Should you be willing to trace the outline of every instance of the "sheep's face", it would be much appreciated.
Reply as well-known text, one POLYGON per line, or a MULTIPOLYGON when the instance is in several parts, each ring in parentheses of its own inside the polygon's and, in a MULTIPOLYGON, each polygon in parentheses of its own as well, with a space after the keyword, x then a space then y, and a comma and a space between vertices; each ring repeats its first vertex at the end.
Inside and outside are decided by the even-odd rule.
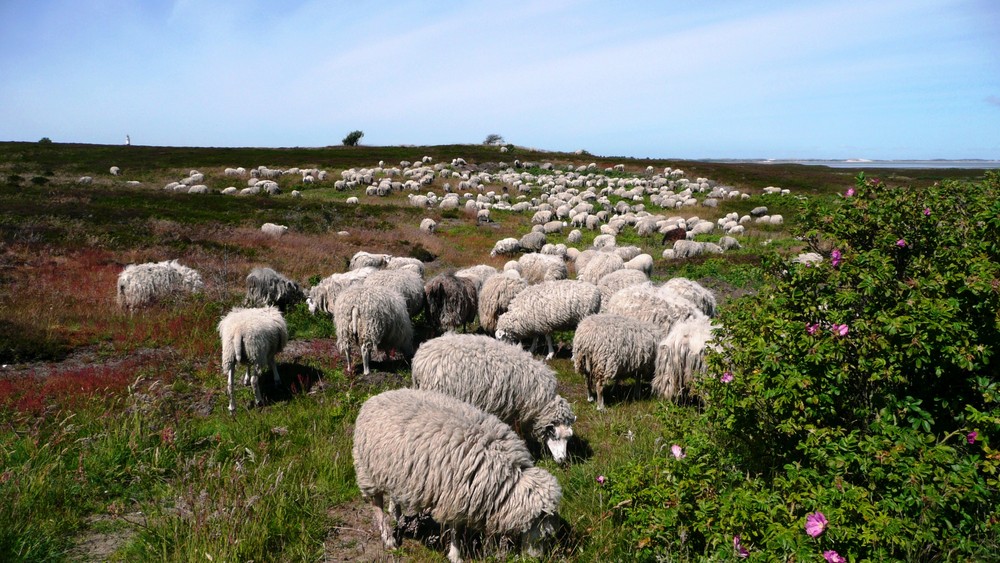
POLYGON ((556 462, 562 463, 566 460, 568 439, 572 437, 573 433, 572 427, 564 424, 546 427, 546 444, 556 462))

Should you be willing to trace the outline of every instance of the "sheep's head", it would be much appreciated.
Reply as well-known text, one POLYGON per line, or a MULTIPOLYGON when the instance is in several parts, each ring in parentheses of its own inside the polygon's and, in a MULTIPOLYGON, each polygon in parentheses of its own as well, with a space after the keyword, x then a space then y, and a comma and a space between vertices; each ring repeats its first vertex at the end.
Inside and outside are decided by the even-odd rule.
POLYGON ((538 441, 544 441, 556 462, 561 463, 566 462, 568 441, 573 435, 572 425, 577 420, 568 402, 562 396, 557 396, 544 408, 544 414, 536 421, 533 434, 538 441))

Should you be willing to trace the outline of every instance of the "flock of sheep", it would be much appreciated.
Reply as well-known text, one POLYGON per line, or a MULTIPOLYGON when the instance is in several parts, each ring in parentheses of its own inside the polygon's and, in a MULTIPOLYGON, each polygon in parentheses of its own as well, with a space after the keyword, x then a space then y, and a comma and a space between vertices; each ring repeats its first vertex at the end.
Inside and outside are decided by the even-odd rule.
MULTIPOLYGON (((637 388, 647 383, 656 396, 672 401, 683 397, 704 367, 704 354, 712 342, 715 295, 693 281, 678 277, 659 284, 650 280, 653 258, 634 246, 617 246, 615 238, 627 226, 673 240, 672 257, 689 256, 682 243, 717 228, 737 236, 749 219, 728 215, 716 223, 648 214, 639 201, 656 196, 661 207, 685 208, 698 192, 724 199, 746 195, 701 179, 690 183, 670 169, 638 178, 613 178, 582 167, 546 178, 516 171, 500 173, 499 180, 526 195, 525 184, 543 185, 542 194, 518 210, 533 212, 534 230, 520 239, 499 240, 493 255, 519 255, 500 270, 487 264, 446 271, 426 279, 424 264, 416 259, 362 251, 354 255, 346 272, 333 273, 308 290, 269 267, 249 272, 244 306, 232 309, 218 324, 230 412, 235 412, 233 381, 237 364, 248 366, 244 382, 252 387, 256 403, 261 403, 260 377, 268 370, 279 383, 275 360, 289 339, 282 311, 305 300, 311 313, 333 316, 338 346, 352 371, 357 356, 366 375, 376 349, 411 360, 412 388, 389 391, 368 399, 356 420, 353 451, 358 486, 373 505, 384 545, 395 548, 399 539, 391 518, 428 513, 446 529, 479 531, 491 536, 518 537, 531 555, 536 553, 557 522, 561 491, 556 477, 534 466, 529 450, 514 428, 547 449, 556 461, 565 463, 576 417, 570 404, 558 394, 555 372, 531 353, 540 339, 546 341, 548 361, 556 352, 553 333, 573 329, 572 358, 574 369, 586 378, 588 399, 604 410, 606 388, 630 379, 637 388), (560 230, 567 219, 579 226, 601 230, 592 247, 583 250, 545 243, 545 233, 560 230), (439 336, 418 344, 414 340, 413 319, 422 313, 439 336), (622 199, 610 206, 609 195, 622 199)), ((478 211, 514 207, 504 193, 484 192, 487 175, 431 166, 427 158, 413 168, 343 171, 342 190, 364 186, 371 196, 398 189, 395 182, 426 186, 439 174, 458 174, 460 190, 480 191, 479 197, 466 193, 466 208, 478 211)), ((173 261, 128 266, 118 280, 118 303, 132 309, 171 291, 199 291, 203 285, 196 272, 173 261)), ((446 196, 410 196, 411 205, 457 206, 457 196, 446 183, 446 196)), ((449 560, 461 560, 460 534, 452 533, 449 560)), ((765 210, 754 210, 755 218, 778 224, 765 210)), ((267 169, 254 169, 253 179, 268 179, 267 169)), ((273 225, 264 230, 279 235, 286 229, 273 225)))

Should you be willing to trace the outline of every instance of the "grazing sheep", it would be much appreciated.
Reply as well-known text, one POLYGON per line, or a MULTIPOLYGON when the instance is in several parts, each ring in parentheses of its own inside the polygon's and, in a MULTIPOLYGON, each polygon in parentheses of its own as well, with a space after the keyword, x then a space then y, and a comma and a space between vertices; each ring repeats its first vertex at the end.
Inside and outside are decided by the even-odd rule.
POLYGON ((488 336, 450 333, 423 343, 418 349, 412 361, 412 379, 414 388, 441 392, 465 401, 499 418, 514 427, 518 425, 532 436, 538 443, 546 445, 557 463, 565 460, 567 441, 573 434, 572 425, 576 418, 568 402, 556 393, 557 380, 554 371, 518 346, 496 340, 488 336))
POLYGON ((437 225, 436 221, 430 218, 424 218, 421 222, 419 227, 421 231, 423 231, 432 234, 435 232, 437 225))
POLYGON ((198 293, 204 286, 201 276, 194 270, 184 266, 174 260, 155 263, 134 264, 126 267, 120 274, 117 281, 117 302, 119 306, 130 310, 180 292, 198 293))
POLYGON ((386 270, 394 270, 405 269, 413 271, 419 274, 422 280, 424 273, 424 266, 423 262, 416 258, 408 257, 394 257, 390 258, 386 266, 386 270))
POLYGON ((410 389, 396 389, 371 397, 362 405, 355 422, 352 451, 357 484, 362 493, 373 505, 374 518, 385 546, 392 549, 398 546, 397 533, 384 509, 387 499, 397 521, 402 514, 415 515, 425 511, 451 534, 448 558, 453 563, 461 561, 460 530, 480 531, 490 537, 513 537, 533 558, 542 555, 543 541, 555 532, 561 492, 557 479, 543 469, 534 467, 525 443, 501 420, 465 402, 440 393, 410 389))
POLYGON ((521 251, 521 246, 519 240, 515 238, 509 237, 500 240, 496 242, 490 254, 493 257, 504 255, 510 255, 515 254, 521 251))
POLYGON ((264 267, 253 268, 246 278, 246 285, 247 289, 244 306, 249 307, 260 307, 273 306, 278 307, 283 313, 290 306, 305 300, 306 296, 298 283, 289 279, 270 268, 264 267))
POLYGON ((652 275, 653 265, 653 259, 651 255, 644 253, 642 253, 625 262, 622 268, 636 270, 643 272, 647 277, 652 275))
POLYGON ((88 185, 92 184, 93 180, 94 179, 90 176, 81 176, 77 181, 78 184, 83 185, 88 185))
POLYGON ((568 278, 568 273, 567 268, 564 260, 556 255, 533 253, 529 253, 521 256, 518 261, 518 270, 526 283, 530 284, 534 284, 546 281, 553 281, 568 278))
POLYGON ((613 294, 610 299, 602 308, 602 312, 625 316, 650 323, 662 327, 665 332, 678 322, 702 314, 697 305, 687 299, 675 294, 660 292, 658 288, 648 284, 641 284, 624 288, 613 294))
POLYGON ((539 252, 546 242, 546 236, 544 232, 540 232, 534 231, 535 232, 530 232, 521 237, 519 241, 520 249, 527 252, 539 252))
POLYGON ((359 204, 359 198, 355 196, 354 196, 347 198, 345 201, 346 204, 351 205, 355 205, 359 204))
POLYGON ((596 285, 605 275, 623 268, 624 262, 621 257, 614 253, 610 252, 597 252, 581 267, 577 271, 577 279, 585 281, 596 285))
POLYGON ((687 278, 677 277, 666 281, 659 289, 657 293, 661 295, 674 294, 685 298, 696 305, 703 313, 709 317, 715 317, 717 308, 715 295, 711 291, 694 281, 687 278))
POLYGON ((553 331, 574 328, 586 316, 597 313, 600 308, 600 292, 596 285, 578 280, 556 280, 528 286, 511 301, 507 312, 500 316, 497 322, 496 337, 501 340, 516 341, 523 339, 544 336, 548 347, 547 359, 551 359, 555 353, 551 335, 553 331))
POLYGON ((497 274, 496 267, 481 264, 461 269, 455 272, 456 277, 467 278, 473 281, 476 289, 477 295, 486 280, 497 274))
POLYGON ((404 298, 408 315, 412 318, 418 314, 423 309, 425 300, 424 289, 424 283, 420 274, 410 269, 387 269, 373 272, 364 280, 363 284, 381 286, 396 291, 404 298))
POLYGON ((353 371, 351 359, 352 350, 360 350, 365 376, 370 373, 369 364, 372 351, 378 349, 397 349, 407 357, 412 356, 413 334, 412 327, 403 296, 391 289, 373 285, 352 285, 341 292, 334 305, 334 320, 338 347, 347 359, 349 371, 353 371))
POLYGON ((309 296, 306 301, 311 314, 315 314, 318 309, 332 315, 334 311, 334 306, 337 298, 342 291, 352 285, 361 285, 366 277, 377 270, 369 267, 342 273, 333 274, 322 280, 310 289, 309 296))
POLYGON ((624 288, 649 282, 648 276, 641 271, 632 269, 622 269, 607 274, 601 278, 597 284, 602 296, 602 312, 612 296, 620 290, 624 288))
POLYGON ((711 319, 704 315, 699 314, 675 324, 658 344, 652 389, 655 394, 666 399, 679 399, 687 393, 694 378, 705 371, 705 352, 707 347, 712 346, 713 326, 711 319))
POLYGON ((247 365, 247 372, 243 382, 252 386, 257 406, 263 404, 259 378, 265 369, 270 368, 275 384, 280 384, 281 380, 276 368, 275 355, 282 351, 288 340, 287 326, 279 310, 273 306, 263 308, 234 308, 219 322, 218 329, 222 344, 222 370, 227 378, 227 389, 229 400, 228 410, 232 414, 236 409, 233 389, 236 366, 241 363, 247 365))
POLYGON ((272 223, 266 223, 261 226, 261 232, 267 235, 277 237, 281 237, 288 231, 288 227, 283 225, 279 225, 272 223))
POLYGON ((596 401, 598 410, 604 410, 603 388, 613 381, 633 377, 635 394, 643 381, 650 381, 653 377, 658 343, 660 339, 660 329, 653 324, 614 314, 596 314, 584 318, 577 327, 573 342, 573 361, 575 370, 586 377, 588 390, 588 401, 596 401))
POLYGON ((527 287, 527 283, 523 279, 509 275, 497 275, 487 279, 478 295, 478 314, 480 327, 489 334, 494 334, 499 317, 506 312, 511 300, 519 293, 527 287))
POLYGON ((474 320, 477 312, 478 293, 474 279, 467 277, 460 277, 451 272, 444 272, 434 277, 425 284, 425 290, 428 318, 432 325, 442 332, 451 329, 466 325, 474 320))
POLYGON ((120 168, 117 166, 114 166, 110 167, 110 174, 114 176, 118 176, 120 173, 120 168))
POLYGON ((392 257, 388 254, 374 254, 363 251, 359 251, 353 255, 350 261, 349 270, 356 270, 367 267, 379 269, 385 269, 389 262, 392 257))

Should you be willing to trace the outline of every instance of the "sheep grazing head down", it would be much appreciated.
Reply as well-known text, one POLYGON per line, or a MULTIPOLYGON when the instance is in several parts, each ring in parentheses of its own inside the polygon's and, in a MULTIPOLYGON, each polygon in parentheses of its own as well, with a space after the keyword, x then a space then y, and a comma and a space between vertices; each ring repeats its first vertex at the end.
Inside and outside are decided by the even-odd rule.
POLYGON ((536 427, 535 439, 546 444, 554 459, 558 463, 564 463, 567 458, 567 449, 568 441, 573 435, 572 426, 576 419, 571 407, 564 397, 556 396, 543 411, 547 414, 536 422, 536 427))

